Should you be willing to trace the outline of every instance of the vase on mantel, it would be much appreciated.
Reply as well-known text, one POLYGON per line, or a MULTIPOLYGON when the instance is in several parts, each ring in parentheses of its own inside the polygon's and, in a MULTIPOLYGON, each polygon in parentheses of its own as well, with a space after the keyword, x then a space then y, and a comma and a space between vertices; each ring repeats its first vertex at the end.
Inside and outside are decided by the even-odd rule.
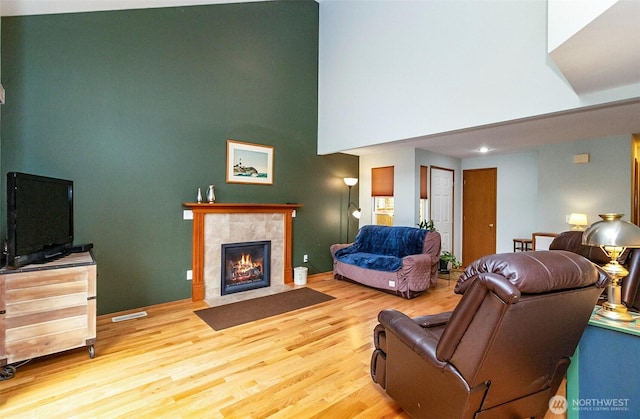
POLYGON ((209 203, 215 203, 215 196, 214 185, 209 185, 207 192, 207 199, 209 203))

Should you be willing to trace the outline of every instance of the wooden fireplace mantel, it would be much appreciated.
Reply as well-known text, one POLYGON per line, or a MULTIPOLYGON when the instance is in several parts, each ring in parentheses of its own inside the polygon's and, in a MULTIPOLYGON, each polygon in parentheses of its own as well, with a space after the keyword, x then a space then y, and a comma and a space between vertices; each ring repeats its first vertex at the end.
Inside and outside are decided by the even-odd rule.
POLYGON ((183 206, 188 208, 193 212, 192 255, 192 301, 203 301, 205 292, 204 277, 204 263, 205 245, 204 241, 205 223, 205 215, 213 213, 284 213, 284 283, 293 283, 292 252, 292 220, 294 210, 303 207, 299 204, 257 204, 235 203, 183 203, 183 206))

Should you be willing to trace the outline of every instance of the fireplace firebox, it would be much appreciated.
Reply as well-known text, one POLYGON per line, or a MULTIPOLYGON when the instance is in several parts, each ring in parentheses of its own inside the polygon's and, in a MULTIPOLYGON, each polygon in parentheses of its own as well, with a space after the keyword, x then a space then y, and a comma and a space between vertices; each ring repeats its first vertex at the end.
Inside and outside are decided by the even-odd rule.
POLYGON ((221 295, 224 295, 256 289, 270 286, 270 261, 271 241, 253 241, 249 242, 231 243, 222 244, 221 283, 221 295))

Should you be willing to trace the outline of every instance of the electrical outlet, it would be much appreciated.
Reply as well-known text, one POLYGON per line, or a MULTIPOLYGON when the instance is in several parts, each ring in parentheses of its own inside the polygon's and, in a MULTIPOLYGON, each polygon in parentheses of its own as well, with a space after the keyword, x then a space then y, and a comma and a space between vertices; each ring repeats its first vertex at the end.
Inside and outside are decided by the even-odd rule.
POLYGON ((303 261, 304 263, 308 263, 308 256, 306 253, 303 257, 303 261))
POLYGON ((188 280, 192 280, 192 270, 187 270, 186 273, 186 279, 188 280))

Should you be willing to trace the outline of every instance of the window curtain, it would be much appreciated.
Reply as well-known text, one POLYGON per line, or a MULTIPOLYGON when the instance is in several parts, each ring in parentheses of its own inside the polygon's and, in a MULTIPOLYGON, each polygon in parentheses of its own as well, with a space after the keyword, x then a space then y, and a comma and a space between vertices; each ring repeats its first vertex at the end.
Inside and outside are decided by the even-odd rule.
POLYGON ((371 186, 372 196, 394 196, 394 166, 387 166, 389 167, 372 168, 372 184, 371 186))

